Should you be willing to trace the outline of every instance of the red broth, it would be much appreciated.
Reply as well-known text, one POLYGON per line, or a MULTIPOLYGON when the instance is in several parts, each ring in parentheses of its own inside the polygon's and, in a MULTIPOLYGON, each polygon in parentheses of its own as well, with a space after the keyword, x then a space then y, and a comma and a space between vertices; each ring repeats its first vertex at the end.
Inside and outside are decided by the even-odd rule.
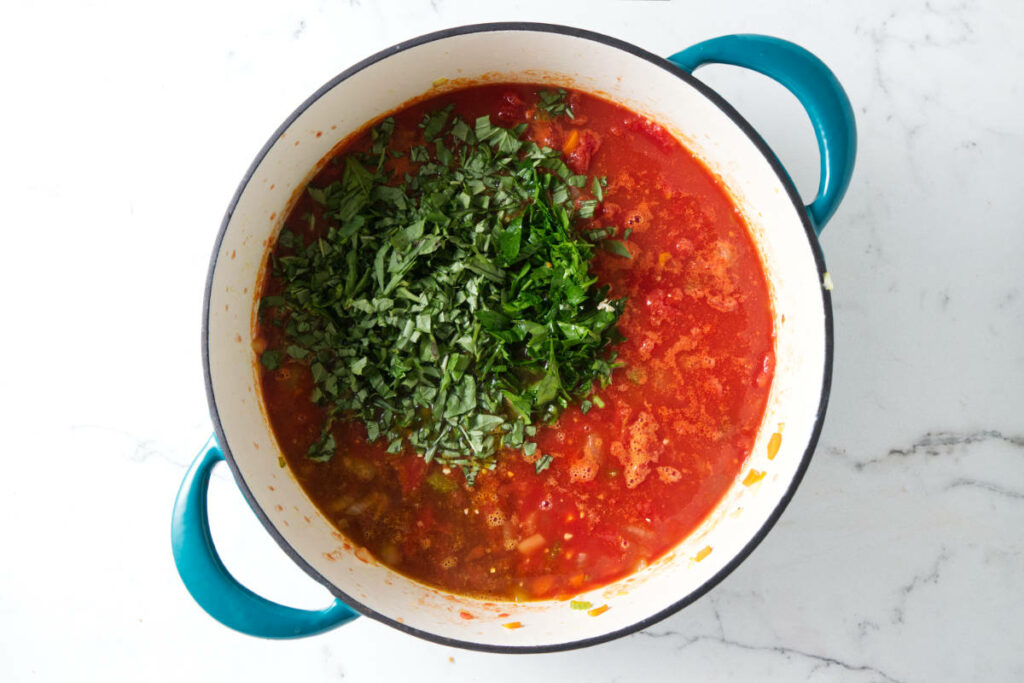
MULTIPOLYGON (((495 470, 481 472, 474 487, 466 486, 462 473, 409 452, 389 456, 384 440, 368 444, 366 428, 358 421, 334 426, 338 452, 328 463, 312 462, 304 454, 318 436, 326 413, 308 399, 314 383, 307 367, 292 360, 273 372, 261 367, 261 385, 268 416, 287 464, 318 508, 345 536, 391 568, 416 580, 457 593, 497 599, 532 600, 569 597, 629 575, 665 554, 701 524, 736 478, 750 450, 763 417, 775 365, 771 301, 762 265, 745 223, 716 178, 662 127, 604 99, 574 91, 569 94, 575 118, 538 119, 534 114, 539 86, 486 84, 428 99, 396 112, 396 139, 406 146, 423 143, 418 124, 425 114, 454 102, 454 112, 469 122, 487 113, 498 126, 529 122, 526 138, 562 151, 574 172, 609 178, 595 219, 579 226, 632 228, 628 242, 632 260, 599 251, 593 267, 601 282, 611 283, 611 296, 629 298, 618 327, 628 339, 616 347, 625 366, 614 371, 612 384, 598 393, 605 405, 583 414, 576 406, 565 411, 556 424, 538 431, 538 451, 555 456, 550 468, 540 473, 520 452, 504 451, 495 470)), ((295 232, 308 229, 307 214, 322 215, 322 209, 303 194, 284 223, 295 232)), ((281 328, 263 323, 254 340, 258 349, 282 345, 281 328)), ((320 187, 340 178, 340 166, 329 162, 311 183, 320 187)), ((335 157, 369 147, 366 130, 342 147, 335 157)), ((267 275, 262 295, 278 293, 283 284, 267 275)))

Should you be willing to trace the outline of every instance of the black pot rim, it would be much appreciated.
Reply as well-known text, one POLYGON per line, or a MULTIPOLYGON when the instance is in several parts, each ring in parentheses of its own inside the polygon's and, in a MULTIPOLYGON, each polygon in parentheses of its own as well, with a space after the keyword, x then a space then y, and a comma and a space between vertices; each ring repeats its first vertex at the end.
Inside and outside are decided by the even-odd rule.
POLYGON ((323 585, 335 596, 362 614, 417 637, 443 645, 478 651, 512 654, 532 654, 571 650, 607 642, 649 627, 696 601, 736 569, 766 537, 790 502, 808 467, 820 436, 831 387, 833 355, 833 322, 830 292, 821 287, 825 327, 825 354, 821 395, 810 439, 790 485, 764 524, 730 562, 694 591, 651 616, 623 628, 590 638, 538 646, 505 646, 459 640, 442 636, 398 622, 368 607, 336 586, 316 571, 280 534, 257 502, 235 462, 219 416, 213 390, 209 357, 209 322, 213 278, 221 245, 240 197, 271 147, 294 121, 325 93, 363 69, 397 53, 431 42, 472 33, 518 31, 553 33, 594 41, 622 50, 668 71, 699 91, 711 101, 743 131, 765 158, 781 181, 803 225, 820 277, 826 272, 824 257, 804 206, 789 176, 766 143, 749 123, 717 93, 671 62, 627 42, 588 30, 554 24, 523 22, 499 22, 467 25, 429 33, 382 50, 343 71, 327 82, 297 108, 270 137, 247 170, 228 206, 212 253, 204 296, 202 327, 202 356, 207 397, 216 436, 231 471, 246 500, 265 528, 287 555, 315 580, 323 585))

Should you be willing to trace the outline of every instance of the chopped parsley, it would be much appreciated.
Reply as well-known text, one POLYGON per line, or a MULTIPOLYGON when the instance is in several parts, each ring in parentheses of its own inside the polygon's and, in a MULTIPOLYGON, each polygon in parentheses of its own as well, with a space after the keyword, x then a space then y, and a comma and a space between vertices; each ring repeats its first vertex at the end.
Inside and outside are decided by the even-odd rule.
MULTIPOLYGON (((306 364, 315 380, 311 400, 327 409, 327 420, 307 456, 316 461, 330 460, 336 448, 331 429, 337 420, 362 420, 371 441, 384 440, 391 454, 412 448, 429 462, 436 459, 462 470, 470 486, 481 468, 493 468, 500 448, 520 449, 540 473, 553 462, 550 454, 537 454, 537 424, 551 423, 572 403, 603 405, 594 390, 607 385, 617 364, 613 345, 623 339, 615 326, 627 302, 609 296, 609 286, 598 286, 588 267, 599 244, 576 231, 573 219, 592 216, 599 199, 586 199, 587 177, 573 175, 557 152, 523 139, 526 124, 502 129, 485 116, 469 123, 453 115, 451 106, 429 113, 420 125, 425 144, 412 147, 408 158, 419 165, 399 178, 385 169, 394 122, 389 117, 372 129, 370 151, 350 154, 337 160, 344 170, 340 180, 324 187, 308 187, 310 197, 323 207, 327 226, 305 235, 283 229, 270 266, 284 291, 261 300, 260 314, 284 329, 283 348, 264 351, 259 360, 271 371, 285 361, 306 364)), ((571 115, 561 90, 557 100, 541 94, 542 109, 571 115)), ((620 243, 599 239, 605 248, 621 254, 620 243)), ((604 183, 595 179, 592 186, 597 196, 604 183)))

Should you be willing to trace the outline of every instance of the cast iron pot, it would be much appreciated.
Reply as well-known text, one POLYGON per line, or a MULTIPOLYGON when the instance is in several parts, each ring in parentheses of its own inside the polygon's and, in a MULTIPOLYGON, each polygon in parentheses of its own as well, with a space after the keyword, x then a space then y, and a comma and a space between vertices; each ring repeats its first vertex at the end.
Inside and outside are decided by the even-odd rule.
POLYGON ((467 26, 431 34, 388 48, 339 74, 298 107, 260 151, 231 201, 214 248, 205 294, 202 343, 206 384, 216 441, 200 453, 184 480, 174 508, 172 534, 174 558, 183 582, 200 606, 221 623, 244 633, 270 638, 303 637, 334 628, 362 614, 431 641, 473 649, 504 652, 542 652, 592 645, 641 629, 695 601, 732 571, 767 534, 792 496, 810 460, 822 425, 830 384, 832 356, 831 303, 818 235, 841 201, 851 176, 856 146, 854 116, 847 97, 831 71, 807 50, 776 38, 737 34, 703 42, 664 59, 617 39, 565 26, 510 23, 467 26), (568 601, 497 603, 448 594, 401 576, 353 549, 311 502, 288 469, 279 467, 279 450, 263 409, 251 340, 262 265, 295 191, 309 181, 325 156, 352 132, 417 96, 485 78, 575 87, 612 99, 665 125, 721 179, 749 224, 767 274, 774 307, 777 367, 766 414, 749 460, 720 503, 698 529, 663 558, 634 575, 576 598, 608 609, 598 616, 571 609, 568 601), (296 610, 261 598, 235 581, 215 554, 207 519, 206 496, 211 469, 225 459, 242 491, 266 529, 292 559, 337 598, 321 611, 296 610), (813 124, 822 158, 818 197, 805 207, 786 172, 757 133, 724 100, 690 74, 707 63, 727 63, 752 69, 779 81, 801 101, 813 124), (783 436, 777 454, 768 447, 775 433, 783 436))

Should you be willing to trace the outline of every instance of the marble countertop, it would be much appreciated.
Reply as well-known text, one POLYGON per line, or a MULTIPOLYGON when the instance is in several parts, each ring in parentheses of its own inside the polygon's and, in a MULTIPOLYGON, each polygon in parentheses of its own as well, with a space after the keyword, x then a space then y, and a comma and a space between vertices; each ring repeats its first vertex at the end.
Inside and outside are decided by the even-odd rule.
MULTIPOLYGON (((1010 0, 846 3, 799 2, 473 2, 469 1, 185 2, 12 3, 0 27, 4 102, 0 187, 4 207, 2 415, 6 441, 0 503, 4 548, 0 566, 0 679, 7 681, 129 680, 364 681, 678 680, 906 682, 1023 680, 1024 540, 1024 194, 1021 187, 1024 5, 1010 0), (720 33, 755 32, 785 37, 814 51, 834 69, 854 103, 861 136, 856 176, 822 243, 835 286, 835 372, 828 417, 809 473, 778 525, 747 561, 704 599, 641 633, 579 652, 511 657, 461 651, 427 643, 365 618, 322 636, 291 642, 262 641, 232 632, 207 617, 187 595, 172 564, 168 534, 171 503, 186 467, 211 432, 199 354, 201 300, 208 258, 224 208, 258 148, 295 105, 342 68, 401 40, 448 26, 496 20, 532 20, 576 25, 619 37, 663 55, 720 33)), ((214 536, 228 566, 255 591, 290 605, 320 608, 329 596, 281 553, 248 508, 225 467, 216 470, 211 495, 214 536)), ((713 66, 698 74, 746 115, 778 153, 806 197, 817 187, 818 156, 809 124, 794 100, 777 85, 734 69, 713 66)))

